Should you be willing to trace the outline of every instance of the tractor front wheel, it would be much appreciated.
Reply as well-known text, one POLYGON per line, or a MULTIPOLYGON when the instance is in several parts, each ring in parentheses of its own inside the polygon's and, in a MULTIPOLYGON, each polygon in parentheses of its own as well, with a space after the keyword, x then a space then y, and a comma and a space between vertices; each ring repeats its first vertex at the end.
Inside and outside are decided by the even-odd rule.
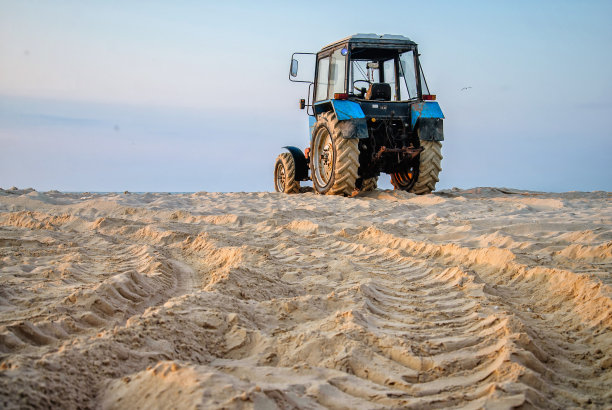
MULTIPOLYGON (((320 194, 349 195, 353 193, 358 175, 359 161, 358 139, 354 138, 345 138, 353 135, 342 135, 336 115, 332 112, 327 112, 320 115, 314 128, 310 154, 311 177, 315 191, 320 194)), ((345 127, 343 132, 350 132, 350 128, 345 127)))
POLYGON ((274 173, 274 181, 275 191, 289 194, 294 193, 298 193, 300 188, 300 182, 295 180, 295 163, 291 154, 286 152, 281 154, 276 158, 274 173))

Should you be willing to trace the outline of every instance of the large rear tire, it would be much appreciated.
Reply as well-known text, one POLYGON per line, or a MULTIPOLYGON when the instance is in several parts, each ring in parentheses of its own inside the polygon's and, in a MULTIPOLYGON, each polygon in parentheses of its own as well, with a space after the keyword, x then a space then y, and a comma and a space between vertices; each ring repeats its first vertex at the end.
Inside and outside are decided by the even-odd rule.
MULTIPOLYGON (((358 138, 347 138, 340 129, 336 115, 330 111, 320 115, 314 128, 310 154, 310 161, 311 175, 315 191, 320 194, 345 195, 351 195, 355 188, 356 181, 358 177, 359 157, 358 138)), ((349 128, 345 127, 345 132, 350 132, 349 128)))
POLYGON ((409 166, 399 172, 391 174, 391 182, 395 189, 407 191, 418 194, 426 194, 435 190, 435 185, 439 180, 438 176, 441 169, 441 162, 442 158, 441 149, 441 142, 437 141, 427 141, 421 140, 420 143, 424 149, 419 155, 419 160, 418 169, 415 165, 409 166))
POLYGON ((300 189, 300 182, 295 180, 295 163, 291 153, 282 153, 276 158, 274 173, 274 184, 276 192, 283 192, 289 194, 294 193, 298 193, 300 189))
POLYGON ((360 190, 362 192, 366 192, 376 190, 377 186, 378 177, 374 177, 372 178, 364 179, 360 190))
POLYGON ((435 186, 439 179, 439 174, 441 170, 441 161, 443 157, 441 153, 442 145, 440 141, 427 141, 421 140, 420 143, 425 150, 419 154, 420 158, 419 165, 418 177, 416 182, 410 191, 417 194, 426 194, 435 190, 435 186))

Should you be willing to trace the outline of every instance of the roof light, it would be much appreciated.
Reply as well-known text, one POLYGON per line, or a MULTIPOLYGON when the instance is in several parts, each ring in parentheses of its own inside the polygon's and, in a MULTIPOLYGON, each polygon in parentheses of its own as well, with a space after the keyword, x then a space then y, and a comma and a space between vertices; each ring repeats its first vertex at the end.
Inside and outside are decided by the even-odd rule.
POLYGON ((345 56, 349 53, 348 52, 347 48, 342 48, 341 53, 344 57, 345 56))

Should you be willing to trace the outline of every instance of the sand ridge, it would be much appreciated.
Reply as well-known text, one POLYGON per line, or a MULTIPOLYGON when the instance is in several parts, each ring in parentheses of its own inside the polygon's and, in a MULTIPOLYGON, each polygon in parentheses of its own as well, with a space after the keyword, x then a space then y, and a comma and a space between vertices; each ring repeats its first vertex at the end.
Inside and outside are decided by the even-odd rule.
POLYGON ((377 191, 352 198, 269 193, 103 194, 0 190, 0 408, 36 407, 125 409, 144 408, 481 408, 485 407, 602 408, 612 405, 612 195, 604 192, 551 194, 495 188, 477 188, 469 190, 447 190, 423 196, 391 191, 377 191))

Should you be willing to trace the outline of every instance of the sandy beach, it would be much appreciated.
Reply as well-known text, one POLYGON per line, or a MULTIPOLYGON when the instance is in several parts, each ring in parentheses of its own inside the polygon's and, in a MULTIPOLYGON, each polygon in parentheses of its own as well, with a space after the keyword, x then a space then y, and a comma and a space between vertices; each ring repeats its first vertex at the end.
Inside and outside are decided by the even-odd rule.
POLYGON ((98 194, 0 190, 0 408, 93 408, 97 409, 210 408, 368 408, 612 408, 612 194, 605 192, 544 193, 492 188, 445 190, 424 196, 392 191, 377 191, 353 198, 300 194, 255 193, 135 194, 98 194))

